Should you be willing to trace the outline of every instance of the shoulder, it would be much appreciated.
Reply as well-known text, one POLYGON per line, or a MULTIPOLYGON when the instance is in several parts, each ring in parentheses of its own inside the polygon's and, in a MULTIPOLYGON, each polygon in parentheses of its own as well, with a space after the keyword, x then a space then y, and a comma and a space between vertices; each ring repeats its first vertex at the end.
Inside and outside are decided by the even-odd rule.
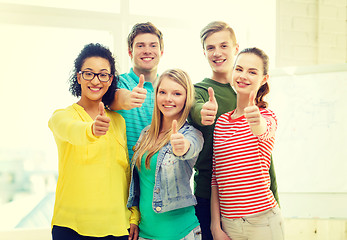
POLYGON ((53 116, 56 115, 73 115, 79 112, 81 107, 76 104, 72 104, 74 105, 71 105, 67 107, 62 109, 58 109, 53 112, 53 116))
POLYGON ((194 85, 196 91, 200 91, 198 90, 203 91, 201 90, 205 91, 208 91, 208 88, 211 86, 210 83, 209 83, 207 78, 204 79, 204 80, 195 84, 194 85))
POLYGON ((259 109, 261 114, 266 116, 270 116, 274 118, 277 118, 276 115, 273 110, 266 108, 261 108, 259 109))
POLYGON ((138 80, 133 77, 134 74, 128 73, 124 73, 120 75, 119 74, 118 87, 121 88, 125 88, 129 90, 132 90, 134 86, 136 86, 138 84, 138 80))
POLYGON ((108 113, 107 114, 111 119, 123 122, 125 122, 125 121, 121 114, 120 114, 116 112, 111 110, 106 109, 104 110, 108 113))
POLYGON ((193 134, 196 135, 202 136, 202 133, 192 125, 190 123, 186 122, 182 127, 180 130, 180 131, 184 136, 188 136, 193 134))

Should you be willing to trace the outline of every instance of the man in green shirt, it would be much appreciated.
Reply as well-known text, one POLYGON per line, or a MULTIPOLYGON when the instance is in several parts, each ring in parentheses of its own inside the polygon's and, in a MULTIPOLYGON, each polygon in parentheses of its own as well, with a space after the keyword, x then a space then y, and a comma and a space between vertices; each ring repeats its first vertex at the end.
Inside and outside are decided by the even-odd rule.
MULTIPOLYGON (((210 23, 202 29, 200 36, 203 47, 204 53, 212 70, 212 78, 206 78, 201 82, 195 84, 195 98, 196 102, 190 113, 189 120, 193 126, 200 130, 203 134, 204 140, 204 144, 197 161, 195 167, 194 185, 195 195, 197 199, 196 214, 201 225, 203 240, 213 240, 210 228, 211 217, 210 210, 211 182, 212 172, 213 142, 213 135, 215 123, 219 116, 236 108, 236 93, 230 85, 235 57, 239 50, 239 46, 236 40, 235 34, 232 28, 224 22, 217 21, 210 23)), ((271 162, 270 171, 271 185, 271 189, 278 203, 277 183, 272 161, 271 162)))

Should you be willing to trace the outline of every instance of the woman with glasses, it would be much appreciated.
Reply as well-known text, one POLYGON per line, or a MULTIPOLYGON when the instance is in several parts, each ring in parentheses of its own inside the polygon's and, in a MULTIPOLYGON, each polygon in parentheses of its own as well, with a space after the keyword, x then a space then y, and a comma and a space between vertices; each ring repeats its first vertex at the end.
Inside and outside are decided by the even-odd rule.
POLYGON ((125 123, 123 118, 117 113, 104 109, 112 102, 117 85, 118 74, 115 68, 115 61, 110 50, 99 44, 88 44, 82 50, 75 61, 74 72, 70 78, 70 91, 74 96, 79 97, 79 101, 64 109, 60 109, 55 111, 49 121, 49 127, 53 133, 58 148, 59 168, 59 175, 57 184, 56 195, 52 224, 52 234, 53 240, 97 239, 127 239, 130 231, 130 239, 137 239, 139 214, 136 207, 126 208, 130 175, 126 140, 125 123))

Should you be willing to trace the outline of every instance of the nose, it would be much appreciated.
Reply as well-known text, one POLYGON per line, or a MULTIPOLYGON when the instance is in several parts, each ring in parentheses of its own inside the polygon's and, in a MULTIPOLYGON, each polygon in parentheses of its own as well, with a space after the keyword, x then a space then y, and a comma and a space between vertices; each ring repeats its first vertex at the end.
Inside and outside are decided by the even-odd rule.
POLYGON ((144 45, 143 50, 145 53, 150 53, 150 48, 151 50, 150 46, 145 46, 144 45))
POLYGON ((167 94, 166 97, 166 101, 171 102, 172 102, 172 98, 171 94, 167 94))
POLYGON ((221 52, 220 49, 216 48, 213 54, 213 56, 217 57, 221 56, 221 52))
POLYGON ((100 81, 97 75, 94 75, 94 77, 91 81, 92 84, 95 85, 99 84, 100 82, 100 81))
POLYGON ((245 79, 246 79, 246 72, 242 71, 240 75, 240 78, 245 79))

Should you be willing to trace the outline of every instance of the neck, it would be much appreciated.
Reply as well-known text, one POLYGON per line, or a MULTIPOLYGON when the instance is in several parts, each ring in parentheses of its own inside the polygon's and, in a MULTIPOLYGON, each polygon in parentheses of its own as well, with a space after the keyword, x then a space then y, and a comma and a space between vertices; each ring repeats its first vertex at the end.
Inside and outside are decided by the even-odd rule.
POLYGON ((227 73, 213 72, 211 79, 220 83, 225 84, 230 83, 232 78, 232 73, 231 71, 227 73))
POLYGON ((161 134, 162 132, 166 132, 170 130, 172 126, 172 121, 173 121, 172 119, 164 118, 163 117, 161 126, 160 130, 161 134))
POLYGON ((83 107, 84 109, 89 115, 92 119, 96 119, 95 118, 99 113, 99 109, 98 109, 101 99, 97 101, 87 101, 82 98, 76 103, 79 105, 83 107))
POLYGON ((157 78, 157 69, 153 70, 150 70, 146 71, 138 69, 134 67, 133 70, 135 74, 139 77, 142 73, 143 74, 146 82, 151 82, 153 84, 154 82, 157 78))

